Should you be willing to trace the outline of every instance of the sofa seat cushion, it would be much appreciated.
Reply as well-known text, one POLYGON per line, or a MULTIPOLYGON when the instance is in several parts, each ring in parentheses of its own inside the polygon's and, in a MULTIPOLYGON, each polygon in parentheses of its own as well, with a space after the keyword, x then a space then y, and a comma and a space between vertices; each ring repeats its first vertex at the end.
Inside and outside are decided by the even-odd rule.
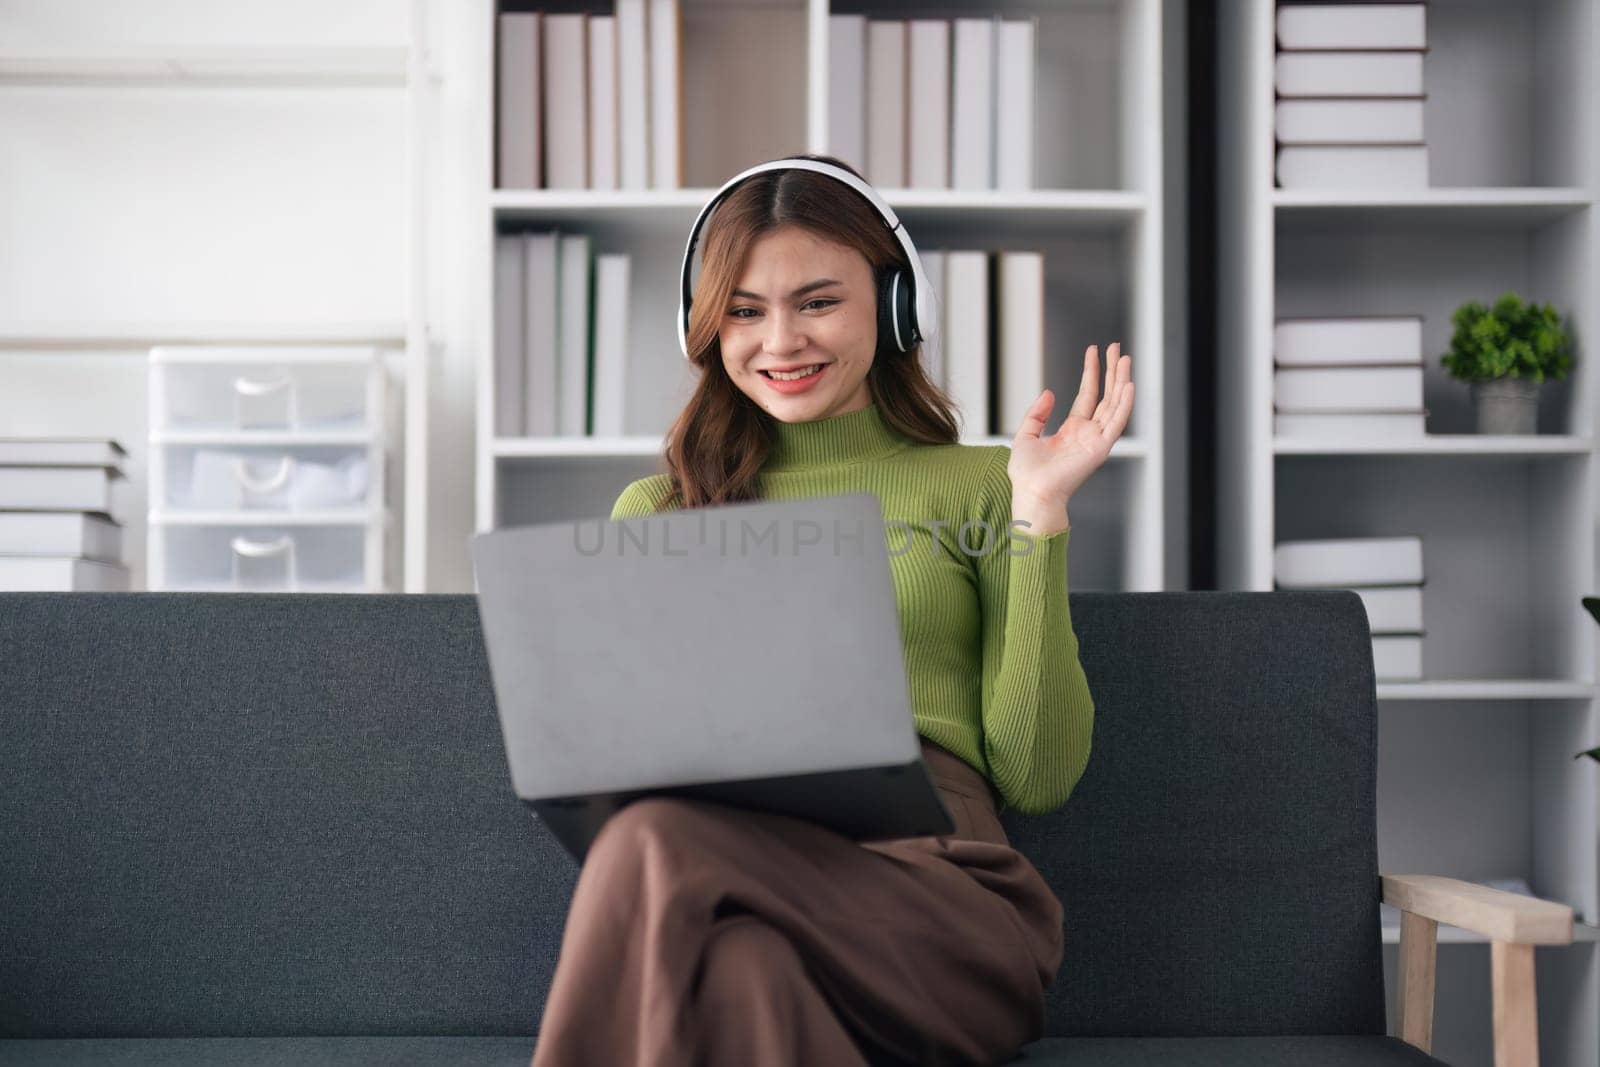
POLYGON ((100 1067, 177 1067, 208 1065, 227 1067, 434 1067, 447 1064, 463 1067, 528 1067, 535 1046, 535 1036, 504 1037, 372 1036, 27 1039, 0 1040, 0 1062, 8 1065, 94 1065, 100 1067))
POLYGON ((1133 1037, 1047 1038, 1027 1046, 1013 1064, 1055 1067, 1219 1067, 1432 1067, 1448 1067, 1444 1062, 1423 1053, 1394 1036, 1286 1035, 1251 1037, 1133 1037))

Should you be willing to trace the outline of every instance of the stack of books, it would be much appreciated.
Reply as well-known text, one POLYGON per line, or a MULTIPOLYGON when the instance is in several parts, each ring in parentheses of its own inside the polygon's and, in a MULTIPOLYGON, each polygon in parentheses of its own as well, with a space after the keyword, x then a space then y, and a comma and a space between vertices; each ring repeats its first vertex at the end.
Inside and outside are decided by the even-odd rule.
POLYGON ((1427 188, 1429 151, 1424 138, 1423 54, 1426 50, 1425 5, 1421 3, 1348 3, 1340 4, 1281 4, 1277 10, 1276 103, 1277 181, 1281 188, 1427 188))
POLYGON ((678 188, 681 184, 681 68, 679 0, 615 0, 614 14, 526 12, 501 14, 498 19, 497 62, 497 183, 500 188, 603 189, 678 188))
POLYGON ((112 481, 123 477, 124 448, 108 439, 0 438, 0 591, 127 591, 129 574, 122 562, 122 527, 112 518, 112 481))
POLYGON ((589 235, 547 231, 497 235, 495 250, 495 436, 619 436, 624 434, 624 391, 629 343, 631 260, 627 254, 594 254, 589 235))
POLYGON ((1274 433, 1279 436, 1360 441, 1376 439, 1402 441, 1426 437, 1426 411, 1423 402, 1422 320, 1421 316, 1280 319, 1274 327, 1274 433))
MULTIPOLYGON (((969 441, 993 434, 1013 435, 1019 429, 1023 415, 1045 386, 1044 256, 1039 251, 949 250, 918 251, 933 294, 932 306, 939 322, 935 337, 923 345, 924 367, 930 379, 948 393, 962 413, 962 438, 969 441)), ((1059 397, 1052 418, 1059 419, 1066 413, 1059 397)))
POLYGON ((894 20, 835 14, 829 18, 830 152, 863 172, 872 185, 888 188, 1033 189, 1036 19, 971 18, 894 20))
POLYGON ((1278 543, 1274 549, 1274 579, 1278 589, 1340 588, 1353 590, 1361 597, 1369 620, 1376 680, 1421 680, 1423 639, 1422 588, 1424 581, 1421 536, 1396 537, 1293 541, 1278 543))

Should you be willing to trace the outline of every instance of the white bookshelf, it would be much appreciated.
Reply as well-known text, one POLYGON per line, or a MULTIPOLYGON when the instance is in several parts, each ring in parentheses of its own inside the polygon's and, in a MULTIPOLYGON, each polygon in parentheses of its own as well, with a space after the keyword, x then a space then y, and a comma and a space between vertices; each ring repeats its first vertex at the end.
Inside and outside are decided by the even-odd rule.
MULTIPOLYGON (((1073 590, 1163 589, 1163 249, 1161 1, 1137 0, 1065 4, 1035 0, 980 3, 798 0, 682 0, 683 188, 636 190, 496 189, 493 184, 496 2, 473 0, 454 17, 472 19, 474 62, 462 70, 476 104, 476 190, 461 216, 482 220, 461 285, 473 303, 477 354, 476 530, 605 515, 627 482, 661 470, 662 437, 689 394, 694 374, 677 349, 673 319, 683 246, 694 217, 725 179, 755 162, 797 152, 835 153, 829 141, 827 19, 832 14, 941 19, 995 14, 1037 18, 1035 188, 1024 192, 880 188, 919 248, 1039 249, 1045 253, 1047 381, 1058 397, 1049 429, 1057 427, 1078 389, 1085 346, 1120 340, 1133 358, 1139 405, 1109 461, 1071 504, 1075 535, 1068 582, 1073 590), (494 233, 552 229, 590 234, 594 252, 630 254, 633 282, 625 435, 615 437, 506 437, 494 435, 494 233), (737 88, 742 121, 727 122, 726 99, 737 88), (773 40, 804 41, 804 47, 772 49, 773 40), (756 85, 793 87, 792 91, 751 90, 756 85)), ((1010 435, 984 439, 1009 445, 1010 435)))
MULTIPOLYGON (((1573 1066, 1600 1061, 1600 971, 1593 934, 1600 906, 1600 767, 1573 755, 1600 742, 1595 700, 1600 632, 1578 599, 1596 591, 1599 380, 1596 370, 1597 191, 1595 70, 1600 54, 1595 0, 1436 0, 1427 6, 1424 121, 1433 187, 1422 190, 1286 190, 1274 188, 1275 6, 1271 0, 1219 5, 1218 40, 1219 537, 1222 589, 1272 591, 1274 544, 1318 537, 1422 536, 1425 573, 1422 681, 1379 681, 1378 838, 1381 871, 1435 873, 1474 880, 1524 877, 1537 895, 1571 904, 1579 921, 1573 946, 1541 948, 1536 956, 1542 1063, 1573 1066), (1427 439, 1401 443, 1306 441, 1273 435, 1273 325, 1279 317, 1422 314, 1427 439), (1491 300, 1508 288, 1569 313, 1578 346, 1569 378, 1543 386, 1537 437, 1477 436, 1468 388, 1443 370, 1454 308, 1467 299, 1491 300)), ((1484 940, 1442 931, 1433 1054, 1459 1067, 1492 1063, 1489 952, 1484 940)), ((1397 950, 1386 929, 1386 975, 1393 1021, 1397 950)))

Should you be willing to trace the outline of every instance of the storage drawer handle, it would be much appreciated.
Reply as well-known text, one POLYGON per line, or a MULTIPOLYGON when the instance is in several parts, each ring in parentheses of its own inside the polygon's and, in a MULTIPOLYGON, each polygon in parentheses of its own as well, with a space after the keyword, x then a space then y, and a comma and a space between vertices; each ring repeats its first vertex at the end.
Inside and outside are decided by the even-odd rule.
POLYGON ((257 480, 250 474, 246 460, 241 458, 236 461, 235 474, 238 481, 246 490, 257 493, 270 493, 283 487, 291 476, 294 466, 294 456, 284 455, 281 459, 277 473, 263 480, 257 480))
POLYGON ((259 380, 242 377, 235 378, 234 387, 240 395, 260 397, 285 388, 292 384, 292 379, 287 375, 271 380, 259 380))
POLYGON ((232 538, 231 547, 237 555, 253 558, 262 558, 285 553, 293 546, 293 539, 291 535, 284 535, 272 541, 255 541, 242 536, 232 538))

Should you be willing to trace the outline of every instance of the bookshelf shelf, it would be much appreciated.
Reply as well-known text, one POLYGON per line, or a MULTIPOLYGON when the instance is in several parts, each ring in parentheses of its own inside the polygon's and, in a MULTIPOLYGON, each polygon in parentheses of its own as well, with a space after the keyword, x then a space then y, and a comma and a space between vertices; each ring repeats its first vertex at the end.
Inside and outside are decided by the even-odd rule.
MULTIPOLYGON (((1276 189, 1276 6, 1272 0, 1247 0, 1218 10, 1218 373, 1234 387, 1218 393, 1219 588, 1262 592, 1275 589, 1275 547, 1294 540, 1417 537, 1423 545, 1422 679, 1379 681, 1378 852, 1382 871, 1421 871, 1479 881, 1518 871, 1538 896, 1570 904, 1582 920, 1574 938, 1592 946, 1600 907, 1600 773, 1577 754, 1600 743, 1596 704, 1600 633, 1578 601, 1597 592, 1600 378, 1593 367, 1600 324, 1594 297, 1600 241, 1596 220, 1600 3, 1595 0, 1479 0, 1425 5, 1424 124, 1429 188, 1276 189), (1276 434, 1275 327, 1280 318, 1412 317, 1420 319, 1425 436, 1398 440, 1313 440, 1276 434), (1555 306, 1569 320, 1576 343, 1572 373, 1540 384, 1536 434, 1476 435, 1471 390, 1443 369, 1455 309, 1468 300, 1491 301, 1507 290, 1555 306)), ((1594 1004, 1600 961, 1594 952, 1555 948, 1540 974, 1541 1063, 1571 1065, 1600 1062, 1600 1016, 1594 1004)), ((1434 1053, 1447 1063, 1487 1063, 1474 1022, 1489 1003, 1466 954, 1441 955, 1434 1053)), ((1482 942, 1477 936, 1440 928, 1441 941, 1482 942)))
POLYGON ((398 322, 297 323, 203 322, 181 323, 97 323, 75 322, 26 322, 0 323, 0 350, 102 349, 125 350, 143 357, 149 348, 164 345, 228 344, 233 343, 303 345, 308 344, 367 344, 385 347, 399 347, 405 344, 405 326, 398 322))
POLYGON ((1386 223, 1403 222, 1440 224, 1485 223, 1538 225, 1586 210, 1592 202, 1587 192, 1579 188, 1434 188, 1421 190, 1350 190, 1324 191, 1292 189, 1272 189, 1272 203, 1284 222, 1339 222, 1354 219, 1369 219, 1386 223))
MULTIPOLYGON (((492 446, 495 456, 505 459, 531 459, 591 456, 654 457, 660 454, 663 444, 662 436, 639 435, 616 437, 535 437, 495 438, 492 446)), ((1113 445, 1110 460, 1141 459, 1149 454, 1143 443, 1125 435, 1113 445)), ((1011 438, 992 435, 975 442, 984 445, 1010 445, 1011 438)))
POLYGON ((0 53, 0 85, 69 86, 161 85, 370 86, 405 87, 407 78, 408 49, 404 47, 339 47, 335 46, 265 47, 191 47, 187 48, 87 45, 79 49, 37 48, 9 48, 0 53))
POLYGON ((1579 680, 1510 678, 1506 679, 1435 679, 1418 682, 1378 682, 1376 688, 1378 700, 1394 701, 1473 700, 1486 701, 1514 701, 1533 700, 1562 701, 1573 700, 1586 701, 1594 699, 1600 690, 1594 683, 1579 680))
POLYGON ((1272 444, 1274 453, 1280 455, 1356 455, 1505 457, 1518 458, 1543 455, 1562 456, 1589 456, 1595 448, 1593 439, 1571 435, 1508 435, 1436 434, 1421 439, 1401 442, 1385 441, 1329 441, 1274 437, 1272 444))
MULTIPOLYGON (((1123 228, 1148 213, 1148 197, 1138 193, 1114 191, 1031 191, 1021 192, 938 190, 881 190, 891 207, 911 225, 932 219, 1046 229, 1053 231, 1075 229, 1098 232, 1123 228)), ((497 222, 508 223, 658 227, 685 235, 693 219, 715 189, 642 191, 498 190, 491 194, 491 207, 497 222)))
MULTIPOLYGON (((479 345, 475 528, 605 515, 626 482, 660 470, 662 436, 690 394, 695 378, 674 344, 677 274, 690 223, 726 178, 762 160, 799 152, 837 154, 830 141, 830 16, 861 13, 876 18, 1037 17, 1034 188, 1015 190, 875 186, 905 222, 918 249, 1040 250, 1045 260, 1046 383, 1058 396, 1049 431, 1057 428, 1081 379, 1085 347, 1119 340, 1135 360, 1141 403, 1106 469, 1075 503, 1075 521, 1095 533, 1074 543, 1071 587, 1158 590, 1164 587, 1162 369, 1164 295, 1161 0, 1120 0, 1094 5, 1060 5, 1013 0, 997 5, 856 4, 825 0, 682 2, 683 187, 596 189, 498 187, 495 165, 497 16, 530 5, 473 0, 470 11, 477 165, 459 214, 483 228, 471 246, 472 276, 461 281, 473 306, 479 345), (503 235, 542 230, 591 237, 594 253, 626 254, 632 260, 626 403, 621 433, 598 437, 522 437, 495 431, 496 240, 503 235), (754 80, 792 88, 751 97, 743 124, 713 122, 719 104, 754 80), (752 49, 766 56, 774 36, 794 36, 800 45, 757 71, 741 58, 752 49)), ((968 444, 1010 444, 1010 436, 972 435, 968 444)))

